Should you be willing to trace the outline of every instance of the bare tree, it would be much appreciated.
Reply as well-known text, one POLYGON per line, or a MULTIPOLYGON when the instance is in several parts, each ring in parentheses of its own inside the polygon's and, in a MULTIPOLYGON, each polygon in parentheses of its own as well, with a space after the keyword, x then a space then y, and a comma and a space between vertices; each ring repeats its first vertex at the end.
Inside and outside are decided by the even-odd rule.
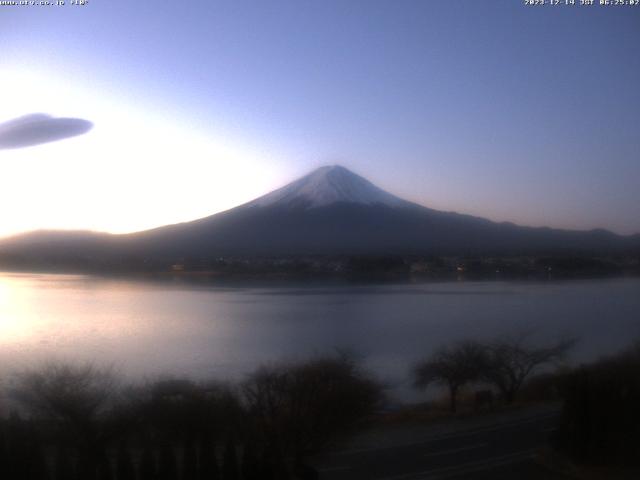
POLYGON ((118 384, 116 376, 111 368, 98 368, 91 364, 77 365, 62 363, 50 363, 40 368, 25 372, 18 377, 17 383, 12 393, 14 398, 34 416, 45 418, 49 420, 60 421, 79 427, 91 422, 105 410, 116 393, 118 384))
POLYGON ((361 371, 350 358, 337 356, 314 359, 302 364, 276 367, 263 367, 250 376, 243 386, 243 396, 249 412, 259 431, 259 437, 268 443, 278 442, 283 453, 296 455, 313 450, 322 445, 372 412, 381 398, 380 386, 361 371))
POLYGON ((495 341, 486 347, 486 353, 482 371, 482 378, 497 388, 506 403, 513 403, 519 391, 527 377, 542 366, 555 363, 563 359, 566 354, 575 344, 575 339, 569 339, 561 340, 551 345, 543 347, 537 347, 530 345, 528 332, 515 337, 495 341))
POLYGON ((65 438, 73 442, 77 450, 79 475, 83 478, 93 478, 100 469, 106 466, 104 462, 105 447, 108 435, 105 429, 104 421, 107 411, 112 405, 112 401, 118 389, 118 381, 111 368, 98 368, 91 364, 77 365, 62 363, 51 363, 39 369, 28 371, 19 376, 16 386, 13 391, 13 396, 31 415, 57 427, 60 443, 64 443, 65 438))
POLYGON ((165 441, 172 441, 177 438, 182 438, 194 443, 198 437, 206 436, 215 441, 235 428, 242 417, 240 404, 235 391, 230 385, 217 382, 196 383, 189 379, 165 376, 138 386, 133 386, 125 391, 125 397, 112 416, 120 431, 125 433, 132 430, 144 431, 146 435, 165 441))
POLYGON ((459 389, 464 385, 480 378, 485 362, 485 348, 475 341, 463 341, 448 347, 442 347, 424 361, 417 364, 414 369, 415 386, 423 389, 434 383, 446 386, 449 390, 450 400, 450 409, 454 414, 457 410, 457 397, 459 389))

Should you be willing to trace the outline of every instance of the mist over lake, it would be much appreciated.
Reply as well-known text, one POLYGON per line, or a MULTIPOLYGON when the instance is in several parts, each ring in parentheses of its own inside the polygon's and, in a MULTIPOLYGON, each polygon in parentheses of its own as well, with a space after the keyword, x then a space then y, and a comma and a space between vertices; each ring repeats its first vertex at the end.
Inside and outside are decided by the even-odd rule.
POLYGON ((530 329, 541 342, 574 335, 580 340, 568 359, 575 363, 617 351, 640 336, 640 278, 531 282, 453 282, 392 285, 310 285, 248 286, 197 285, 176 281, 151 282, 73 275, 1 273, 0 278, 0 370, 15 371, 51 359, 93 362, 112 365, 130 378, 153 377, 163 374, 187 375, 193 378, 239 379, 260 364, 302 359, 340 349, 352 350, 363 358, 365 366, 389 384, 397 397, 410 398, 408 371, 412 364, 442 344, 459 339, 489 339, 530 329))

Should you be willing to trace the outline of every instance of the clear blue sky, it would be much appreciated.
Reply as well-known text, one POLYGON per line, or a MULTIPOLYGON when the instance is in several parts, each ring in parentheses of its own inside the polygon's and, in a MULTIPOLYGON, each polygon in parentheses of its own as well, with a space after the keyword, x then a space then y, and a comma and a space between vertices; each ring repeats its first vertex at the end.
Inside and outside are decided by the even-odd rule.
POLYGON ((87 228, 112 231, 127 231, 204 216, 254 198, 322 164, 341 163, 393 193, 434 208, 457 211, 524 224, 574 228, 605 227, 621 233, 640 233, 640 7, 524 6, 521 0, 487 1, 357 0, 156 1, 90 0, 86 6, 71 6, 60 7, 0 7, 0 69, 4 86, 0 91, 0 121, 35 112, 84 118, 94 123, 94 130, 81 137, 17 151, 0 151, 0 168, 14 180, 0 199, 1 210, 12 200, 14 207, 0 234, 40 227, 87 228))

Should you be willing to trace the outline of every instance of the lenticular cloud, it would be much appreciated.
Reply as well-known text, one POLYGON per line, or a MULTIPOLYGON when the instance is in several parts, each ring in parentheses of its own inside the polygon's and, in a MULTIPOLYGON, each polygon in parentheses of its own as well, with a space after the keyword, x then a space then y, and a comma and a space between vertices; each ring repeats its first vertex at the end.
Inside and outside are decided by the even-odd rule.
POLYGON ((46 114, 36 113, 17 118, 0 124, 0 149, 13 149, 24 148, 46 143, 57 141, 76 136, 81 135, 89 131, 94 126, 91 122, 87 120, 76 118, 56 118, 46 114))

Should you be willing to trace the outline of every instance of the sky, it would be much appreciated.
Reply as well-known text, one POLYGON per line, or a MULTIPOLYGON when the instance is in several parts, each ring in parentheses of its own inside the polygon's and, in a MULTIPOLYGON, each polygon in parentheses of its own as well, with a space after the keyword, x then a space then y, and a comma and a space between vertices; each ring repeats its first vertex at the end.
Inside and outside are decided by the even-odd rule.
POLYGON ((121 233, 199 218, 241 204, 283 185, 323 164, 342 164, 394 194, 430 207, 530 225, 585 229, 600 227, 626 234, 640 232, 640 6, 526 6, 522 0, 468 1, 353 0, 159 1, 88 0, 84 6, 67 1, 64 6, 0 6, 0 123, 31 114, 61 135, 39 143, 4 149, 0 125, 0 236, 41 228, 88 229, 121 233), (65 127, 81 126, 68 134, 65 127))

